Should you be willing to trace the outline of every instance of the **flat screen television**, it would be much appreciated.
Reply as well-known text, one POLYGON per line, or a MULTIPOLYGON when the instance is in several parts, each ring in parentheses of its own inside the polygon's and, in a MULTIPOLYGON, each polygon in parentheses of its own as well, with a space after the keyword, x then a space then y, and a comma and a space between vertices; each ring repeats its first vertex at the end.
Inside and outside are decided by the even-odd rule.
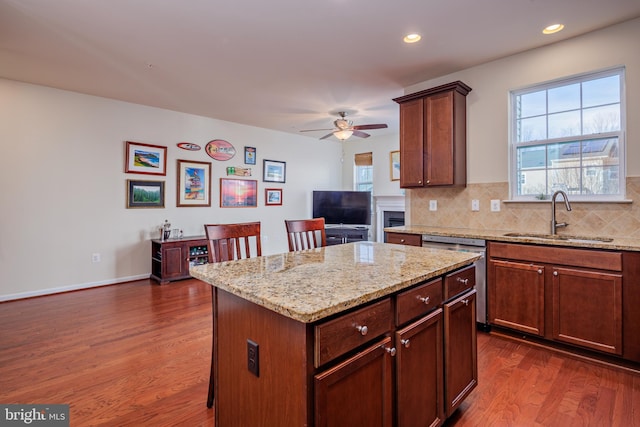
POLYGON ((325 224, 339 225, 337 224, 352 225, 371 225, 371 192, 367 191, 313 191, 313 218, 325 217, 325 224))

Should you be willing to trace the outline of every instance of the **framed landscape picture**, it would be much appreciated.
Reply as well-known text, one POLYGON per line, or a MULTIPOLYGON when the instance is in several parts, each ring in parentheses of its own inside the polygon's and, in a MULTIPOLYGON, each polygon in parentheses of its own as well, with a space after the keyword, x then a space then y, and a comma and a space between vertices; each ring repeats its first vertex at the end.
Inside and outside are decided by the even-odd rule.
POLYGON ((164 208, 164 181, 127 180, 127 208, 164 208))
POLYGON ((220 178, 220 207, 257 207, 257 180, 232 179, 228 178, 220 178))
POLYGON ((265 188, 265 206, 277 206, 282 205, 282 189, 274 188, 265 188))
POLYGON ((125 143, 125 173, 135 173, 157 175, 166 175, 167 147, 127 141, 125 143))
POLYGON ((177 207, 206 207, 211 206, 211 163, 195 161, 177 160, 177 207))
POLYGON ((286 177, 286 162, 270 160, 263 160, 263 182, 272 182, 285 183, 286 177))
POLYGON ((390 154, 390 177, 391 181, 395 181, 400 180, 400 151, 391 151, 390 154))

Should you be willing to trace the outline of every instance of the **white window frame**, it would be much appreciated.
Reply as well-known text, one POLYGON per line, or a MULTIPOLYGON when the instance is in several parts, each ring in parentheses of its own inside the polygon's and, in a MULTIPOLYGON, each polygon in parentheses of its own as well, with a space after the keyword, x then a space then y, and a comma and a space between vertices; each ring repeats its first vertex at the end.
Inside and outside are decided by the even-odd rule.
POLYGON ((565 142, 613 137, 618 137, 619 173, 618 194, 569 195, 570 201, 607 202, 625 201, 626 191, 626 124, 625 67, 615 67, 609 69, 593 72, 585 73, 578 75, 529 86, 510 91, 509 97, 509 185, 510 199, 514 201, 540 201, 536 195, 518 195, 518 180, 524 178, 518 176, 517 163, 517 148, 529 146, 550 145, 565 142), (595 78, 610 76, 616 74, 620 76, 621 85, 620 102, 620 131, 592 134, 586 134, 575 136, 523 142, 517 142, 517 131, 516 96, 530 92, 534 92, 573 84, 595 78))

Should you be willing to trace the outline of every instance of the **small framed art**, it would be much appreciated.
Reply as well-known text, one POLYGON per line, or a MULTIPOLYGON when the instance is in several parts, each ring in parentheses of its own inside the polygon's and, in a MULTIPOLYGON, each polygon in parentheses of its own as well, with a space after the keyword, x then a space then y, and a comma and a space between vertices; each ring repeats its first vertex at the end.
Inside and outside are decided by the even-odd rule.
POLYGON ((400 151, 391 151, 390 154, 390 177, 391 181, 396 181, 400 179, 400 151))
POLYGON ((257 207, 257 180, 251 180, 224 178, 220 178, 220 207, 257 207))
POLYGON ((211 163, 205 162, 181 160, 177 160, 177 207, 206 207, 211 206, 211 163))
POLYGON ((256 148, 254 147, 245 146, 244 149, 244 163, 246 164, 255 165, 256 163, 256 148))
POLYGON ((127 208, 164 208, 164 181, 129 180, 127 180, 127 208))
POLYGON ((265 188, 265 206, 277 206, 282 205, 282 189, 276 188, 265 188))
POLYGON ((270 160, 265 159, 263 162, 263 182, 270 182, 285 183, 286 179, 286 162, 270 160))
POLYGON ((125 143, 125 173, 136 173, 158 175, 166 175, 167 147, 127 141, 125 143))

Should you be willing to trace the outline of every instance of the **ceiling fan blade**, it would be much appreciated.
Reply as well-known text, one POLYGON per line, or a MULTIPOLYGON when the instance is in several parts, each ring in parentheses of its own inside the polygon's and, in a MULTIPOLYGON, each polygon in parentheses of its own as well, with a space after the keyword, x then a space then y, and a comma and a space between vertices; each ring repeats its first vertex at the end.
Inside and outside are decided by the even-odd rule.
POLYGON ((371 135, 370 134, 363 132, 354 129, 352 135, 355 136, 363 138, 367 138, 371 135))
POLYGON ((333 128, 324 128, 322 129, 313 129, 301 130, 298 132, 304 132, 321 131, 326 131, 333 130, 333 128))
POLYGON ((330 137, 333 135, 333 134, 333 132, 330 133, 318 139, 322 140, 330 137))
POLYGON ((367 125, 361 125, 353 126, 352 128, 356 130, 364 130, 377 129, 388 128, 387 124, 369 124, 367 125))

